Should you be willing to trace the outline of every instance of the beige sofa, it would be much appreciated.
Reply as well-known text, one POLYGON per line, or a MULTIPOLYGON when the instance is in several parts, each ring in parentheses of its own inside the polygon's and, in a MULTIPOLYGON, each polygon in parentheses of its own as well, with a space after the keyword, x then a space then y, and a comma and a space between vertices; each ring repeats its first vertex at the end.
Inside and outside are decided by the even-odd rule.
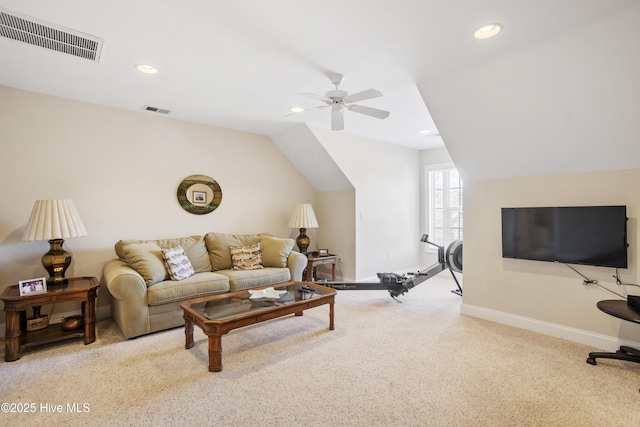
POLYGON ((209 233, 204 236, 194 236, 170 239, 152 240, 120 240, 114 245, 117 258, 109 261, 103 266, 103 280, 113 298, 112 313, 114 319, 127 339, 157 331, 184 325, 183 314, 180 304, 191 299, 261 286, 266 286, 293 280, 302 280, 302 275, 307 263, 307 256, 292 250, 295 244, 294 240, 276 238, 268 234, 237 235, 217 233, 209 233), (180 280, 172 280, 170 275, 173 271, 164 259, 162 249, 175 248, 182 247, 195 274, 180 280), (231 248, 248 248, 260 244, 259 251, 260 265, 254 265, 249 269, 234 269, 234 262, 237 268, 247 268, 236 263, 238 256, 231 257, 231 248))

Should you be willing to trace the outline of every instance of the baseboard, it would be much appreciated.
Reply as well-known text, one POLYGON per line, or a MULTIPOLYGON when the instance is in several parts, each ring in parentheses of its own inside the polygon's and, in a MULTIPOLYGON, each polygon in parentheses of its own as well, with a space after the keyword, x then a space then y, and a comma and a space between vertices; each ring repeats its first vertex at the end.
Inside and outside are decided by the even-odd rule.
POLYGON ((607 351, 616 351, 622 345, 640 348, 640 343, 624 340, 618 338, 560 325, 485 308, 463 303, 461 306, 461 314, 515 327, 526 330, 586 345, 607 351))
MULTIPOLYGON (((50 315, 49 323, 52 324, 61 323, 64 318, 68 317, 82 314, 81 310, 78 310, 69 312, 59 313, 50 315)), ((96 320, 98 321, 106 319, 111 317, 111 306, 101 306, 96 308, 96 320)), ((0 323, 0 337, 4 339, 6 332, 6 323, 0 323)))

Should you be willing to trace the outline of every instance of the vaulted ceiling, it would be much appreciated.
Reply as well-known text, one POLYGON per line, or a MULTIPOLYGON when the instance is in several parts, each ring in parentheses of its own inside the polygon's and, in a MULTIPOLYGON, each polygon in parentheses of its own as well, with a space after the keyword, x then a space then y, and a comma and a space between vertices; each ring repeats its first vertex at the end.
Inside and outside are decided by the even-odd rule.
MULTIPOLYGON (((573 141, 594 134, 604 143, 607 137, 620 138, 615 128, 605 132, 602 125, 616 125, 609 102, 619 102, 625 89, 636 94, 638 89, 624 86, 638 62, 638 36, 631 18, 638 17, 639 0, 489 0, 480 2, 465 0, 399 0, 393 1, 345 0, 233 0, 134 1, 118 0, 85 1, 79 0, 0 0, 0 12, 21 14, 46 24, 77 31, 102 40, 102 50, 95 62, 0 36, 0 84, 17 88, 150 114, 144 106, 170 110, 168 117, 268 135, 279 134, 301 123, 330 128, 330 110, 313 108, 324 104, 298 93, 307 92, 321 95, 334 88, 328 78, 333 72, 345 75, 340 88, 352 94, 373 87, 384 95, 359 104, 391 112, 384 121, 351 111, 344 112, 344 132, 417 149, 441 146, 444 141, 452 155, 471 175, 488 178, 492 174, 469 165, 492 150, 517 158, 519 141, 534 145, 523 152, 559 149, 548 133, 562 131, 573 141), (592 110, 573 109, 573 103, 589 103, 589 86, 604 78, 607 83, 592 91, 598 107, 606 111, 600 123, 592 110), (476 28, 497 21, 505 27, 502 33, 489 40, 475 40, 472 33, 476 28), (158 73, 150 76, 136 71, 136 64, 149 64, 158 68, 158 73), (566 122, 583 126, 586 120, 594 120, 590 129, 566 130, 566 122), (622 60, 627 69, 611 70, 605 61, 622 60), (293 105, 311 110, 289 116, 293 105), (506 118, 514 123, 503 131, 506 118), (422 129, 431 131, 431 137, 421 134, 422 129)), ((620 127, 626 136, 634 128, 629 119, 620 127)))

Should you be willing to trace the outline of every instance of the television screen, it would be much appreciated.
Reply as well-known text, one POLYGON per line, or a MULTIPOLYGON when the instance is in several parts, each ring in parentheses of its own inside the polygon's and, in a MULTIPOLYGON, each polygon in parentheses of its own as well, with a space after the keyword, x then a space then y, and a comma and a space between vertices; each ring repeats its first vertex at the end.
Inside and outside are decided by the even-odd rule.
POLYGON ((622 268, 627 268, 627 227, 626 206, 582 206, 578 207, 550 207, 502 208, 502 249, 504 258, 512 258, 622 268))

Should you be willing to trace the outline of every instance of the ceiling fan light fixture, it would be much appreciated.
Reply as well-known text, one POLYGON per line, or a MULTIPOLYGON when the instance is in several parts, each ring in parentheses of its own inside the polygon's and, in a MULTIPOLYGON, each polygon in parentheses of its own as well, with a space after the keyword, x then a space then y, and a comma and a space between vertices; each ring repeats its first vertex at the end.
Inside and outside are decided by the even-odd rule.
POLYGON ((151 65, 145 64, 137 64, 135 67, 137 71, 147 74, 157 74, 159 70, 155 67, 151 65))
POLYGON ((493 24, 489 24, 481 27, 477 29, 474 33, 474 37, 478 39, 487 39, 493 37, 499 33, 500 33, 503 27, 500 23, 494 23, 493 24))
POLYGON ((331 107, 331 130, 344 130, 344 124, 343 109, 380 119, 385 119, 391 114, 387 111, 354 103, 367 100, 383 96, 380 91, 373 89, 368 89, 352 94, 338 88, 338 86, 342 80, 343 76, 339 74, 334 74, 330 76, 332 83, 335 85, 335 89, 329 91, 323 96, 310 93, 298 93, 300 95, 323 102, 325 104, 314 108, 321 109, 331 107))

